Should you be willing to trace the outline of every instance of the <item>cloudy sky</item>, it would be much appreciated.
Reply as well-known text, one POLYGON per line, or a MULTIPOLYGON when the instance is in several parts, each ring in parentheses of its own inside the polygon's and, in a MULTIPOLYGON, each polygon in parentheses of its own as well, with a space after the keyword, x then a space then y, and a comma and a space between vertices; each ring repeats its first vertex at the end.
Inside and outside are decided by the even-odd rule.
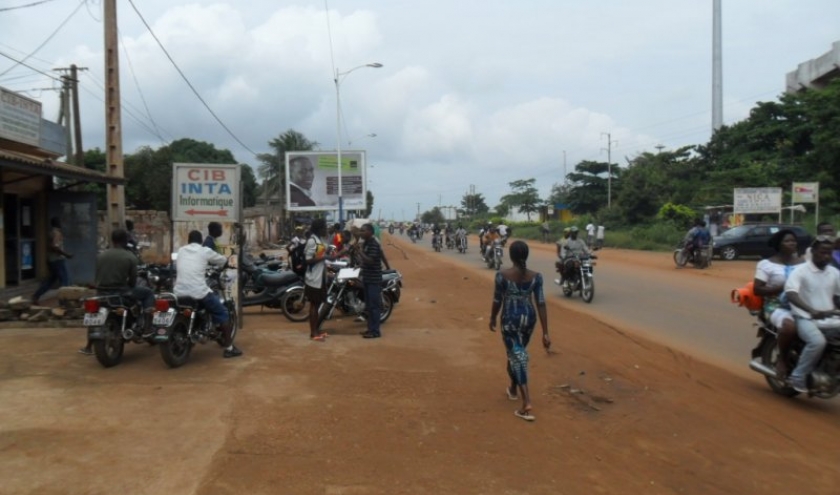
MULTIPOLYGON (((244 147, 215 121, 170 63, 128 0, 118 0, 125 152, 188 136, 232 151, 239 162, 258 165, 253 153, 268 152, 267 141, 292 128, 331 151, 337 142, 335 73, 378 61, 384 67, 357 69, 341 81, 342 146, 368 150, 369 186, 375 196, 374 217, 407 219, 436 205, 457 205, 472 184, 494 206, 513 180, 535 178, 543 197, 564 177, 564 153, 568 172, 581 160, 606 160, 607 132, 611 137, 614 164, 660 145, 670 148, 707 142, 711 127, 712 0, 247 0, 133 0, 134 4, 194 87, 244 147)), ((785 74, 804 61, 826 53, 840 37, 838 0, 723 0, 724 122, 743 120, 755 102, 773 100, 784 90, 785 74)), ((88 68, 81 76, 81 109, 85 147, 104 147, 102 0, 48 0, 36 6, 14 9, 39 0, 0 0, 0 54, 11 56, 44 73, 73 64, 88 68)), ((0 85, 42 101, 45 119, 57 119, 58 97, 55 80, 0 55, 0 85)))

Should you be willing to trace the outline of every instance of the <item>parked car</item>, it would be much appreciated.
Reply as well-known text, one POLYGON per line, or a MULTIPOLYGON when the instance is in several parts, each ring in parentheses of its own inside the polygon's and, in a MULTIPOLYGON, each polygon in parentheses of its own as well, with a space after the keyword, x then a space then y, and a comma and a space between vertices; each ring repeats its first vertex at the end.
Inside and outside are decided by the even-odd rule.
POLYGON ((797 237, 800 255, 804 253, 814 238, 802 226, 779 224, 763 224, 743 225, 729 229, 719 236, 713 238, 713 256, 718 256, 724 260, 734 260, 741 256, 758 256, 765 258, 775 253, 767 243, 771 236, 780 230, 789 229, 793 231, 797 237))

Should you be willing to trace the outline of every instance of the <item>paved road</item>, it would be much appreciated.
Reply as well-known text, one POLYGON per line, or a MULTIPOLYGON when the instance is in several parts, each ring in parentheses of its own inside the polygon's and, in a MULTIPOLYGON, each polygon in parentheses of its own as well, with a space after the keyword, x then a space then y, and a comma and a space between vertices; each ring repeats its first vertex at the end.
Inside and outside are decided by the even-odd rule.
MULTIPOLYGON (((757 343, 753 326, 754 319, 744 309, 734 306, 729 300, 730 291, 750 280, 755 261, 716 262, 711 270, 676 269, 669 253, 642 253, 607 249, 600 251, 595 271, 595 295, 592 304, 585 303, 577 294, 572 298, 566 299, 558 286, 551 282, 555 277, 554 264, 556 256, 553 246, 530 242, 531 252, 528 262, 528 267, 544 274, 547 283, 546 292, 548 296, 566 300, 569 307, 591 315, 608 324, 641 333, 693 355, 701 355, 705 359, 743 374, 753 374, 747 367, 750 351, 757 343)), ((479 257, 477 237, 471 236, 469 251, 464 255, 445 249, 441 254, 450 258, 461 259, 466 265, 478 268, 486 267, 479 257)), ((417 244, 431 247, 431 236, 427 235, 417 244)), ((504 265, 511 266, 507 257, 504 265)))

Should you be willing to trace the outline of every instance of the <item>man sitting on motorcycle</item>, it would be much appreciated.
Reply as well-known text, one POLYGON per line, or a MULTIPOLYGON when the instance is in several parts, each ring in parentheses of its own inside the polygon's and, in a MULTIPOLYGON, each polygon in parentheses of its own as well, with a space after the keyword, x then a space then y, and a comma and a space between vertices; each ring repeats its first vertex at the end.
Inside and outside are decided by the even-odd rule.
POLYGON ((441 229, 436 222, 432 227, 432 231, 433 235, 432 242, 433 246, 437 243, 441 243, 441 229))
POLYGON ((463 225, 459 223, 458 227, 455 231, 455 235, 456 243, 461 242, 466 250, 467 245, 467 232, 463 225))
POLYGON ((790 375, 790 384, 797 392, 804 393, 808 392, 807 379, 818 363, 826 346, 826 338, 819 326, 822 321, 835 315, 840 307, 840 270, 830 265, 834 243, 834 238, 822 235, 816 237, 811 246, 812 258, 809 262, 800 264, 791 274, 785 284, 785 293, 791 305, 796 321, 798 335, 806 344, 799 357, 797 365, 790 375))
POLYGON ((445 244, 447 247, 451 245, 451 241, 452 243, 454 241, 453 236, 453 232, 454 230, 449 222, 447 222, 444 229, 445 239, 445 244))
POLYGON ((572 226, 569 230, 569 238, 559 247, 561 256, 562 269, 560 273, 561 277, 558 282, 559 285, 562 285, 564 279, 568 278, 574 269, 574 262, 575 258, 585 257, 593 257, 587 245, 582 239, 578 239, 579 230, 577 226, 572 226))
POLYGON ((500 240, 500 236, 496 228, 490 227, 484 234, 482 239, 482 243, 484 247, 484 257, 485 261, 489 259, 493 256, 493 248, 495 241, 500 240))
POLYGON ((711 237, 708 230, 706 228, 706 223, 701 219, 696 219, 693 227, 692 227, 685 236, 683 244, 684 255, 687 260, 695 249, 705 249, 711 241, 711 237))
POLYGON ((177 297, 188 297, 200 301, 210 314, 214 324, 218 325, 224 337, 224 350, 223 357, 228 358, 241 356, 243 352, 233 345, 232 331, 233 327, 227 310, 219 298, 208 286, 206 280, 206 271, 209 264, 220 266, 227 264, 227 258, 211 249, 202 245, 202 236, 201 232, 194 230, 188 233, 188 245, 181 247, 177 254, 177 274, 173 291, 177 297))

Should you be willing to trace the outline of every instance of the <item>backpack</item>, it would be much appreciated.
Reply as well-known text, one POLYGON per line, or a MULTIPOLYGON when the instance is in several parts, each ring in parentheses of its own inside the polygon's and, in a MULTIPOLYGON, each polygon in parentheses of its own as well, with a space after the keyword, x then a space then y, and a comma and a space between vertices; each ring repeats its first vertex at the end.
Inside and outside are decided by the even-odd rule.
POLYGON ((305 256, 305 252, 306 242, 299 242, 291 252, 289 257, 291 270, 300 277, 304 276, 307 270, 307 266, 305 256))

